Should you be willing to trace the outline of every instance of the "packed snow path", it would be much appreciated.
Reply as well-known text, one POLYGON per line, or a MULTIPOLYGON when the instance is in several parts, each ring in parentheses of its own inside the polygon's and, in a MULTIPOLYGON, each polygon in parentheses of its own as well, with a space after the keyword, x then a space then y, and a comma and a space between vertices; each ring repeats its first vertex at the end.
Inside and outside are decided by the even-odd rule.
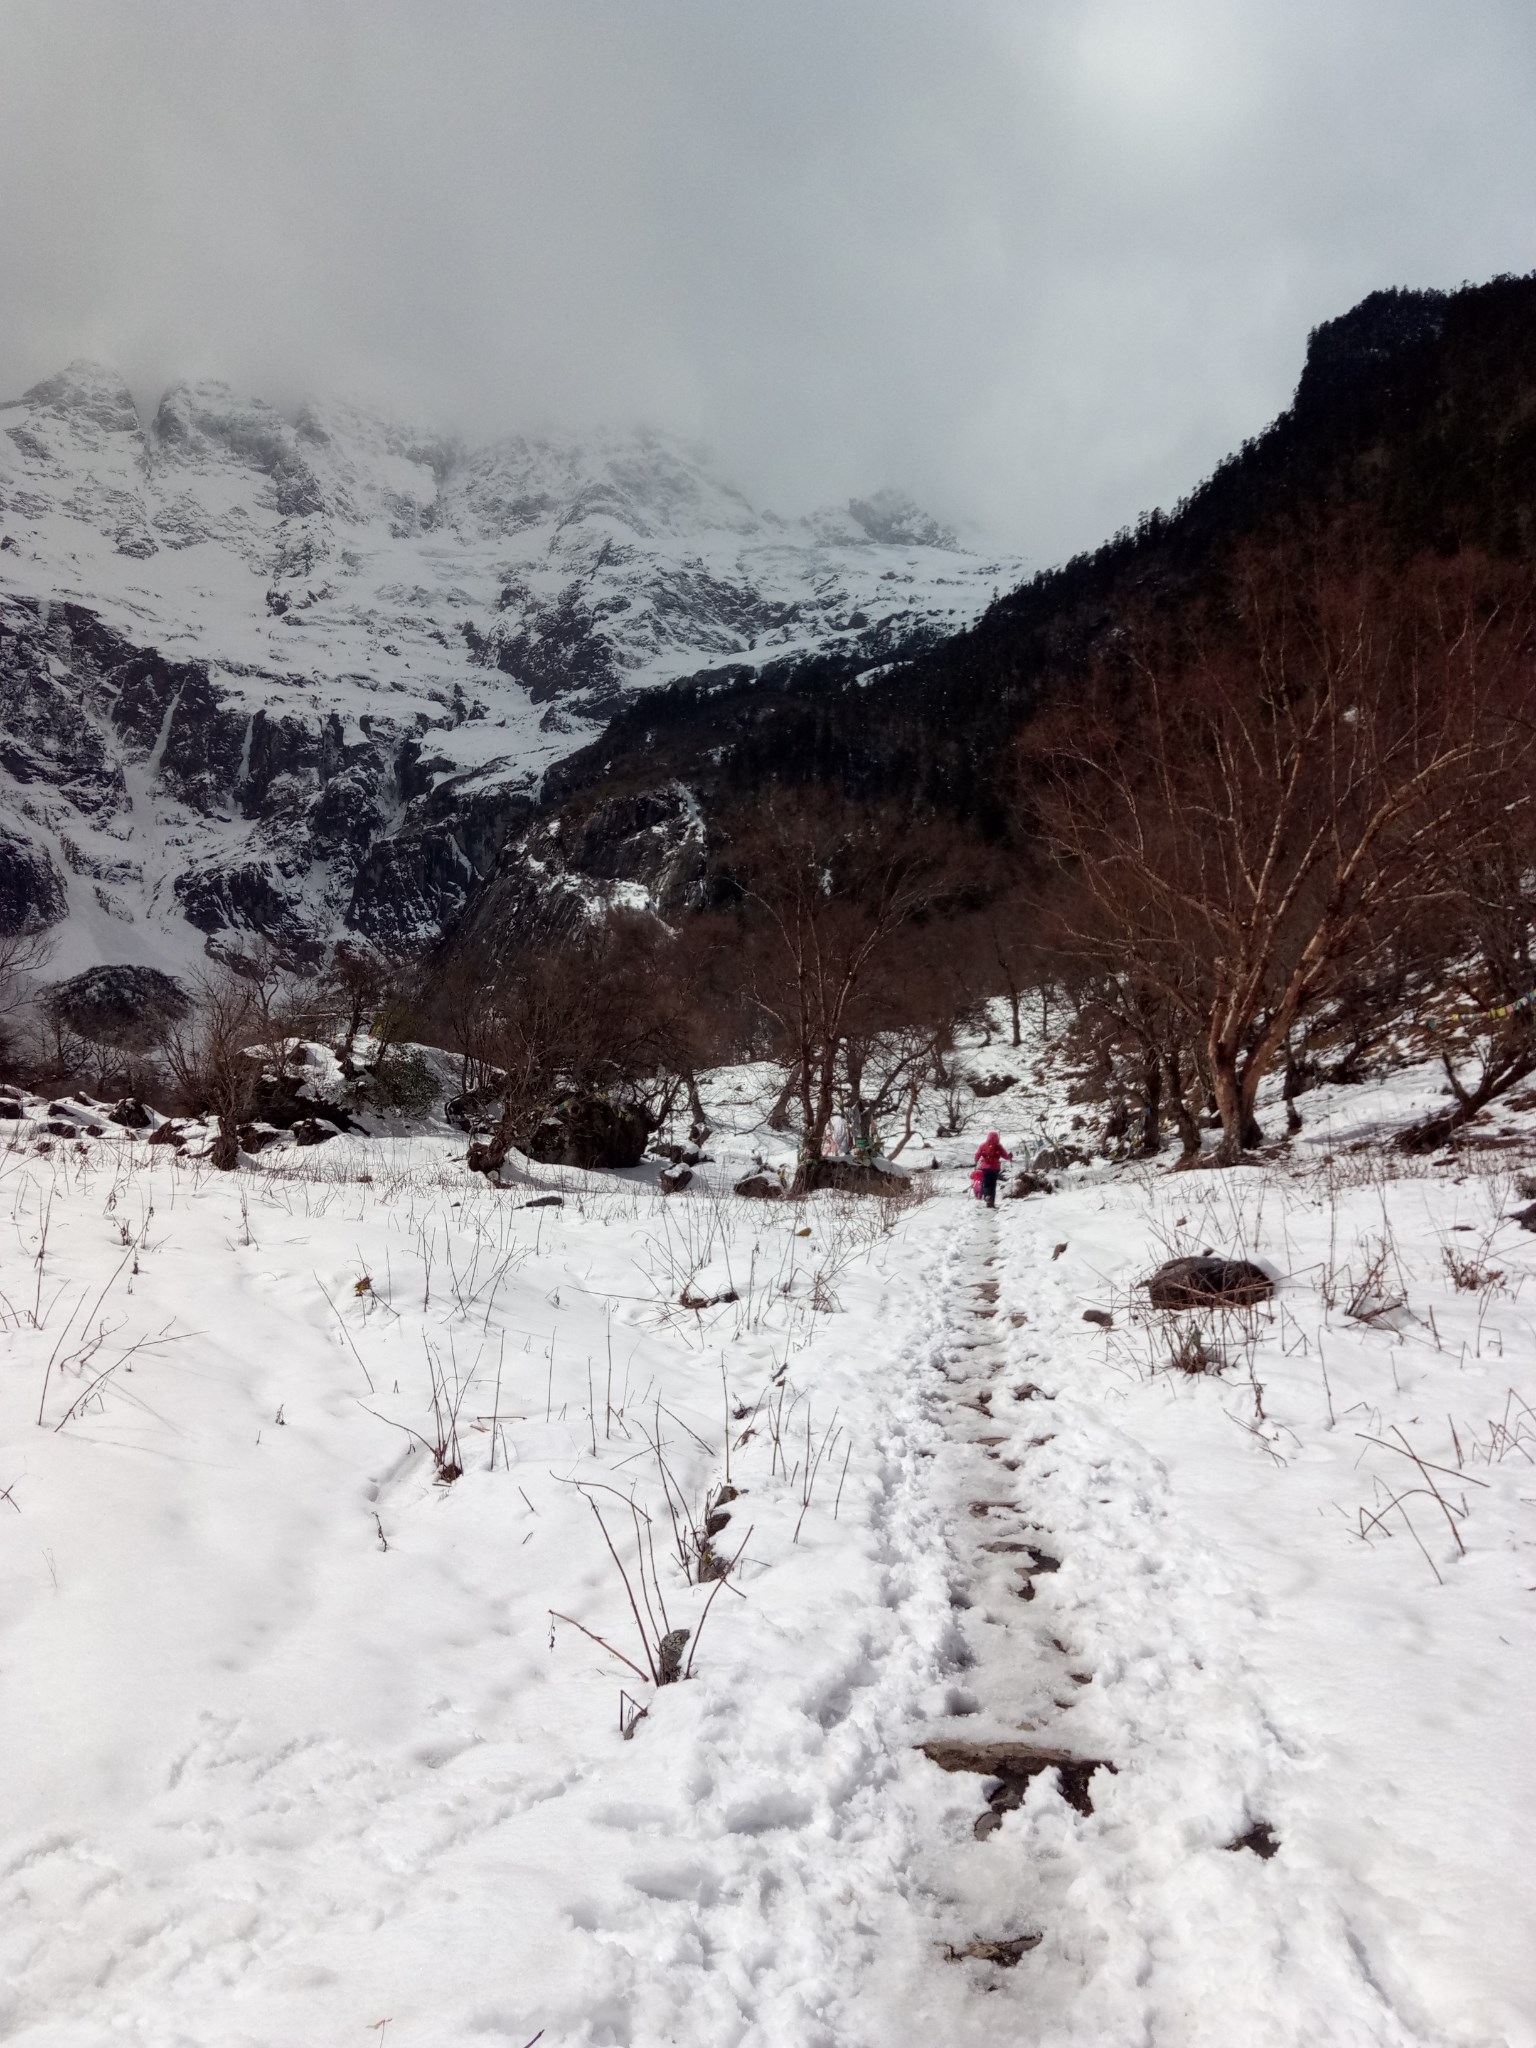
MULTIPOLYGON (((1330 1330, 1330 1378, 1282 1321, 1259 1331, 1263 1424, 1237 1371, 1196 1380, 1141 1369, 1125 1289, 1197 1198, 1192 1232, 1212 1235, 1215 1189, 1098 1179, 990 1213, 947 1193, 881 1225, 871 1205, 762 1206, 567 1180, 564 1208, 526 1212, 426 1145, 408 1159, 340 1140, 302 1174, 218 1176, 145 1152, 9 1158, 0 1697, 7 1792, 0 1855, 0 2036, 35 2048, 316 2041, 473 2042, 816 2048, 1078 2044, 1083 2048, 1530 2048, 1533 2031, 1528 1485, 1519 1459, 1480 1465, 1462 1559, 1422 1516, 1422 1541, 1363 1544, 1342 1511, 1374 1498, 1358 1441, 1454 1405, 1462 1438, 1531 1374, 1517 1294, 1436 1306, 1436 1344, 1330 1330), (696 1630, 694 1679, 656 1692, 550 1610, 643 1655, 588 1500, 606 1502, 617 1538, 629 1488, 666 1527, 651 1430, 692 1501, 730 1478, 743 1557, 724 1598, 661 1566, 671 1617, 696 1630), (1097 1767, 1036 1772, 1011 1802, 990 1777, 930 1760, 954 1743, 1032 1745, 1097 1767), (433 1373, 462 1382, 463 1476, 438 1485, 426 1449, 433 1373), (622 1684, 650 1709, 626 1741, 615 1709, 622 1684), (1369 1394, 1361 1431, 1335 1417, 1369 1394)), ((1298 1276, 1357 1196, 1276 1195, 1257 1175, 1223 1185, 1233 1234, 1298 1276)), ((1444 1229, 1470 1229, 1484 1190, 1360 1189, 1368 1214, 1437 1199, 1444 1229)))

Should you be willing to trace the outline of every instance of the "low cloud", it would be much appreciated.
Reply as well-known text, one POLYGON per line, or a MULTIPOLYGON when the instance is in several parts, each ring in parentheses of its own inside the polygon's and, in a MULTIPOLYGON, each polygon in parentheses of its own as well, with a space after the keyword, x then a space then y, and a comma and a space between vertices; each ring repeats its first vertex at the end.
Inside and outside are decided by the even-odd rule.
POLYGON ((148 404, 176 376, 217 375, 286 404, 313 388, 357 397, 472 434, 636 418, 706 438, 745 489, 790 511, 889 482, 1045 562, 1182 492, 1289 399, 1308 328, 1380 284, 1445 284, 1536 265, 1536 14, 1517 0, 1451 10, 1440 0, 960 0, 774 0, 753 9, 704 0, 507 0, 422 6, 415 0, 272 0, 240 9, 187 0, 12 0, 3 21, 0 383, 13 392, 78 353, 116 361, 148 404))

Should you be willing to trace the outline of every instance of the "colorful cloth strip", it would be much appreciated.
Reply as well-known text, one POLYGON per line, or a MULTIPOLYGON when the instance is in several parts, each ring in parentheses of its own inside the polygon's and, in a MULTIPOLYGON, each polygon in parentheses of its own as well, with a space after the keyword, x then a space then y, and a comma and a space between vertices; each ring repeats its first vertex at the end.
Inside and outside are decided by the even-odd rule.
POLYGON ((1491 1007, 1487 1009, 1452 1011, 1449 1018, 1450 1023, 1457 1026, 1492 1020, 1505 1019, 1536 1004, 1536 990, 1533 990, 1509 1003, 1491 1007))

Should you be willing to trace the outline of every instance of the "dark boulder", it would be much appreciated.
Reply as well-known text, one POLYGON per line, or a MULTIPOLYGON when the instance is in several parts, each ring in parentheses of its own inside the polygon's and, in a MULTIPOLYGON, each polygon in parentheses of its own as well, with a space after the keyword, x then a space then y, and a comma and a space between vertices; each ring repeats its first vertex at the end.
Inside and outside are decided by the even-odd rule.
POLYGON ((501 1100, 500 1094, 492 1089, 467 1091, 448 1100, 444 1106, 444 1116, 449 1123, 468 1134, 486 1134, 493 1126, 499 1113, 501 1100))
POLYGON ((599 1096, 572 1096, 545 1113, 520 1148, 535 1162, 589 1169, 633 1168, 641 1163, 653 1125, 645 1111, 636 1105, 612 1103, 599 1096))
POLYGON ((1151 1307, 1168 1310, 1219 1307, 1250 1307, 1274 1295, 1274 1281, 1262 1268, 1250 1262, 1203 1255, 1170 1260, 1144 1282, 1151 1307))
POLYGON ((240 1151, 248 1155, 255 1155, 278 1140, 282 1134, 280 1130, 268 1124, 256 1122, 247 1122, 239 1125, 237 1133, 240 1151))
POLYGON ((251 1121, 284 1130, 293 1128, 298 1122, 313 1120, 319 1111, 335 1132, 351 1132, 359 1128, 355 1120, 339 1102, 319 1100, 303 1091, 310 1074, 310 1068, 276 1064, 263 1067, 257 1077, 250 1105, 251 1121))
POLYGON ((150 1111, 137 1098, 130 1096, 124 1098, 109 1110, 107 1116, 110 1122, 128 1130, 146 1130, 151 1128, 153 1119, 150 1111))
POLYGON ((338 1126, 333 1122, 310 1116, 298 1119, 290 1127, 295 1142, 302 1147, 318 1145, 329 1141, 340 1134, 338 1126))
POLYGON ((1510 1220, 1515 1222, 1526 1231, 1536 1233, 1536 1202, 1534 1202, 1521 1211, 1512 1212, 1510 1220))
POLYGON ((691 1169, 682 1165, 674 1165, 663 1170, 659 1176, 659 1185, 662 1193, 668 1195, 681 1192, 689 1186, 694 1176, 691 1169))
POLYGON ((784 1188, 778 1179, 765 1173, 757 1173, 746 1177, 735 1184, 734 1193, 747 1199, 780 1200, 784 1195, 784 1188))
POLYGON ((798 1191, 807 1193, 820 1189, 833 1189, 856 1194, 893 1194, 905 1190, 908 1184, 905 1176, 869 1161, 832 1158, 803 1162, 797 1177, 798 1191))

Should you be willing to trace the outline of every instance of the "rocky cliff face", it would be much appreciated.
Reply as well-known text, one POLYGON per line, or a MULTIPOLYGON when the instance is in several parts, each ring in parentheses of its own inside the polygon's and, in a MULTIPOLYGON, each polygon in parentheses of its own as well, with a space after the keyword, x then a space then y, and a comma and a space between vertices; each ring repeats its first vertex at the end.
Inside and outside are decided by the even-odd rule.
MULTIPOLYGON (((429 943, 452 925, 505 846, 534 889, 569 851, 523 841, 547 767, 590 741, 638 690, 726 662, 749 670, 798 652, 834 647, 871 666, 970 621, 1018 565, 970 555, 920 510, 891 492, 793 522, 755 509, 685 444, 641 432, 574 442, 516 437, 480 450, 414 432, 347 405, 307 405, 292 419, 213 382, 175 386, 147 423, 118 376, 80 362, 0 410, 0 929, 55 927, 64 968, 117 959, 176 965, 242 934, 266 933, 300 954, 350 930, 393 949, 429 943)), ((576 854, 574 895, 676 895, 691 835, 685 793, 660 793, 657 819, 609 819, 576 854), (652 876, 658 828, 673 849, 652 876)))

